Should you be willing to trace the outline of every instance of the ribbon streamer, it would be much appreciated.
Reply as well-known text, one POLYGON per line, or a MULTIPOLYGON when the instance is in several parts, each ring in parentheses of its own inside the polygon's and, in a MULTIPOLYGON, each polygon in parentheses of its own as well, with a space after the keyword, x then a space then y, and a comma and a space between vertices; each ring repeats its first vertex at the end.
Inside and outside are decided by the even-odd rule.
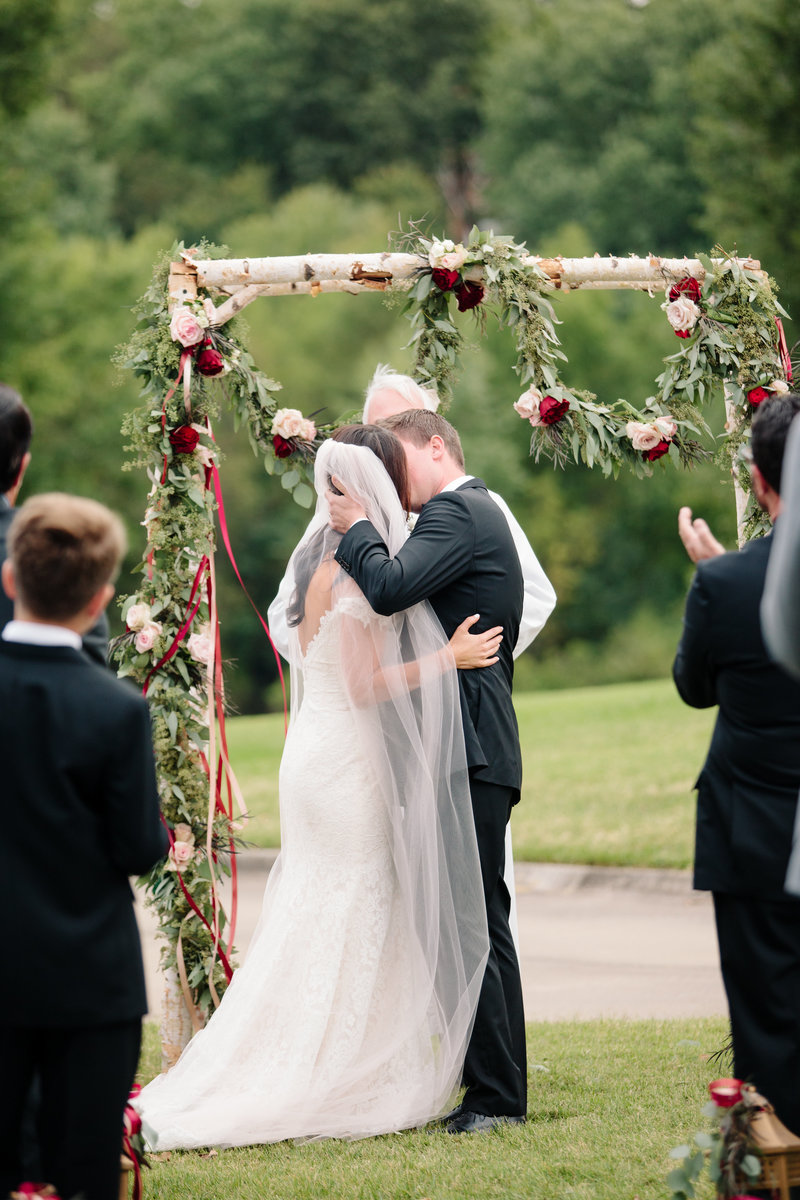
POLYGON ((792 378, 792 364, 788 349, 782 322, 780 317, 775 317, 778 335, 778 347, 787 382, 791 382, 792 378))

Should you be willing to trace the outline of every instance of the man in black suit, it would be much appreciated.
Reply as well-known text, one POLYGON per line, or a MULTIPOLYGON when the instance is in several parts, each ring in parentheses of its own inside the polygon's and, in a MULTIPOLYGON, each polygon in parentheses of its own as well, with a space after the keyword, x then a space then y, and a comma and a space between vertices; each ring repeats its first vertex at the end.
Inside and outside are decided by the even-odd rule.
POLYGON ((0 959, 0 1196, 20 1184, 22 1110, 32 1076, 39 1074, 42 1096, 39 1130, 43 1173, 65 1200, 80 1194, 87 1200, 114 1200, 118 1194, 122 1114, 137 1066, 142 1016, 146 1009, 142 959, 128 876, 146 871, 167 852, 167 836, 161 826, 148 709, 143 698, 81 652, 81 635, 94 624, 113 592, 111 582, 124 549, 124 534, 119 520, 96 502, 63 495, 40 495, 26 502, 14 519, 2 573, 4 586, 15 601, 14 617, 0 639, 0 758, 4 779, 0 794, 0 910, 7 916, 6 948, 0 959))
MULTIPOLYGON (((33 431, 33 424, 30 412, 17 392, 6 384, 0 384, 0 565, 6 557, 6 545, 8 533, 15 511, 14 507, 31 457, 29 449, 33 431)), ((102 612, 95 626, 83 636, 83 649, 91 657, 102 663, 106 660, 109 634, 107 616, 102 612)), ((0 586, 0 632, 13 616, 13 603, 0 586)))
MULTIPOLYGON (((680 518, 681 535, 698 568, 687 599, 683 633, 672 672, 682 699, 694 707, 720 706, 709 752, 696 786, 698 794, 694 886, 713 893, 722 972, 730 1009, 735 1075, 755 1083, 790 1129, 800 1134, 800 901, 783 892, 800 784, 800 685, 769 659, 760 631, 759 610, 773 535, 749 541, 739 552, 725 553, 703 524, 691 523, 691 511, 683 509, 680 518)), ((762 403, 752 422, 753 494, 774 521, 780 512, 781 472, 785 443, 792 420, 800 408, 800 395, 779 395, 762 403)))
POLYGON ((495 666, 458 673, 472 801, 489 926, 490 952, 463 1073, 468 1088, 461 1104, 446 1125, 451 1133, 487 1131, 501 1124, 523 1122, 528 1102, 524 1015, 519 967, 509 926, 510 896, 503 880, 505 833, 512 806, 518 801, 521 782, 521 757, 517 724, 511 698, 513 659, 523 602, 523 584, 519 559, 506 519, 479 479, 465 475, 463 454, 457 432, 437 413, 416 409, 396 415, 382 423, 400 438, 406 454, 411 507, 420 514, 409 540, 394 560, 358 505, 347 495, 330 497, 332 525, 344 535, 335 559, 355 580, 376 612, 390 615, 428 598, 448 638, 468 612, 481 614, 475 632, 502 625, 504 631, 495 666))

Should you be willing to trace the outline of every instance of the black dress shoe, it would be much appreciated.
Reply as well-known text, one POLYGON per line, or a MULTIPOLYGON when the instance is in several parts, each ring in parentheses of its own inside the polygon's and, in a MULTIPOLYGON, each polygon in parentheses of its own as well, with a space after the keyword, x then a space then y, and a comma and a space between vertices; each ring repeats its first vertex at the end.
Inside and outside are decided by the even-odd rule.
POLYGON ((453 1121, 456 1117, 460 1116, 462 1112, 462 1104, 458 1104, 458 1105, 441 1117, 437 1119, 438 1123, 443 1124, 448 1124, 453 1121))
POLYGON ((451 1134, 472 1133, 484 1133, 493 1131, 507 1125, 515 1125, 524 1124, 526 1119, 524 1115, 490 1115, 467 1111, 462 1109, 446 1126, 446 1131, 451 1134))

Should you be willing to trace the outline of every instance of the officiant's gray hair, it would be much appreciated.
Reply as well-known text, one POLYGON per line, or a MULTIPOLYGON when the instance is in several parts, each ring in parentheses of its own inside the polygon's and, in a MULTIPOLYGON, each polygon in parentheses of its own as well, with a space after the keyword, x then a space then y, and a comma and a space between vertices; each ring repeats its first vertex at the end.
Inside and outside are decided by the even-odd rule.
POLYGON ((408 404, 408 409, 423 409, 433 412, 437 411, 440 401, 435 390, 423 387, 410 376, 398 373, 387 364, 378 364, 366 391, 362 420, 365 425, 371 423, 370 408, 373 396, 379 391, 388 390, 397 392, 408 404))

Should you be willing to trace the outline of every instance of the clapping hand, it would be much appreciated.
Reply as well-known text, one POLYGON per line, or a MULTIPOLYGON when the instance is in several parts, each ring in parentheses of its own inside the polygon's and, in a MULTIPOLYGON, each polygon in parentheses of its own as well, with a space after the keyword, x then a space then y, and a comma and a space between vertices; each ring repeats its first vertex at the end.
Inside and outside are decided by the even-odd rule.
POLYGON ((725 547, 713 536, 708 525, 702 518, 692 519, 692 510, 688 507, 683 507, 679 509, 678 520, 678 532, 690 559, 695 563, 718 556, 725 553, 725 547))
POLYGON ((456 629, 450 640, 450 647, 458 669, 470 669, 490 666, 498 662, 497 651, 502 640, 502 626, 494 627, 482 633, 473 635, 469 633, 470 628, 480 619, 480 615, 476 614, 467 617, 456 629))

